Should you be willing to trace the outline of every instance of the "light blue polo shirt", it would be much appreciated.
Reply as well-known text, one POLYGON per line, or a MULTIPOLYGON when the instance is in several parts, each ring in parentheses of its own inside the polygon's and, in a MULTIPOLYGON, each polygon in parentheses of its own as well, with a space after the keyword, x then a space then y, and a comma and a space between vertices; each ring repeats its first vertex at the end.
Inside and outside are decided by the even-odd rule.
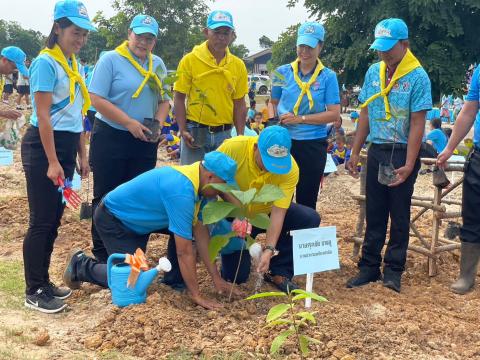
MULTIPOLYGON (((46 54, 41 54, 33 61, 29 70, 30 89, 33 111, 30 120, 31 125, 38 127, 38 121, 37 108, 34 94, 37 92, 47 92, 52 93, 52 104, 50 108, 50 119, 52 127, 54 131, 66 131, 75 133, 79 133, 83 131, 83 118, 82 113, 83 99, 78 82, 75 87, 75 97, 74 102, 70 105, 70 82, 66 73, 63 69, 53 58, 46 54)), ((78 63, 78 68, 81 75, 84 76, 84 70, 80 63, 78 63)))
MULTIPOLYGON (((155 118, 154 112, 158 99, 147 83, 137 98, 131 98, 144 79, 144 78, 127 59, 122 56, 115 51, 109 51, 100 58, 95 66, 89 88, 89 91, 107 100, 130 116, 129 117, 143 123, 144 118, 155 118)), ((165 78, 167 70, 161 58, 153 54, 153 69, 161 68, 165 78)), ((127 131, 126 128, 112 121, 98 111, 97 117, 114 128, 127 131)), ((148 57, 142 65, 145 70, 148 70, 148 57)), ((141 64, 140 60, 136 56, 132 54, 134 58, 141 64)), ((164 85, 164 89, 169 89, 169 85, 164 85)), ((169 99, 166 93, 164 98, 169 99)))
MULTIPOLYGON (((330 69, 325 67, 320 73, 315 81, 310 88, 313 100, 313 106, 310 110, 309 103, 306 93, 303 97, 299 107, 298 116, 326 112, 326 106, 340 104, 339 87, 336 74, 330 69)), ((294 106, 301 92, 294 78, 293 70, 290 64, 286 64, 278 67, 277 72, 284 76, 284 80, 274 75, 272 90, 272 99, 279 101, 277 109, 279 115, 287 113, 293 113, 294 106)), ((314 125, 312 124, 297 124, 286 126, 292 139, 297 140, 303 140, 322 139, 327 137, 327 130, 325 124, 314 125)), ((300 70, 299 75, 302 82, 307 82, 313 74, 313 71, 304 76, 300 70)))
POLYGON ((448 142, 448 139, 445 133, 440 129, 434 129, 428 133, 426 137, 426 140, 430 140, 431 141, 433 146, 438 153, 441 153, 445 148, 448 142))
MULTIPOLYGON (((475 70, 472 77, 470 86, 469 91, 465 99, 467 101, 477 101, 480 107, 480 64, 475 70)), ((476 146, 480 146, 480 111, 477 115, 474 125, 474 143, 476 146)))
POLYGON ((187 177, 171 167, 161 167, 146 172, 119 186, 105 196, 104 203, 107 209, 129 229, 138 234, 148 234, 154 231, 167 228, 176 235, 192 240, 192 228, 194 219, 195 203, 197 199, 192 182, 187 177))
MULTIPOLYGON (((410 129, 410 118, 412 112, 427 111, 432 108, 431 84, 428 76, 423 68, 417 68, 397 81, 390 92, 388 98, 390 106, 391 116, 389 121, 386 120, 384 101, 383 97, 379 97, 368 105, 369 122, 370 132, 367 141, 374 143, 407 143, 410 129)), ((370 66, 367 72, 362 89, 359 96, 359 100, 363 103, 372 96, 380 92, 380 61, 370 66)))

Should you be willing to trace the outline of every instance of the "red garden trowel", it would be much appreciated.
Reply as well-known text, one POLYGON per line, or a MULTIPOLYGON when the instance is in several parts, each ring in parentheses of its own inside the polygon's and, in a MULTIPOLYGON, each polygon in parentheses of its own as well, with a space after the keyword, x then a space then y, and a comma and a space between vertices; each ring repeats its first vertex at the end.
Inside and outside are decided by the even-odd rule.
POLYGON ((81 202, 81 198, 80 197, 76 192, 72 190, 71 183, 67 178, 65 182, 60 178, 62 177, 58 177, 59 191, 61 191, 64 199, 73 209, 77 209, 81 202))

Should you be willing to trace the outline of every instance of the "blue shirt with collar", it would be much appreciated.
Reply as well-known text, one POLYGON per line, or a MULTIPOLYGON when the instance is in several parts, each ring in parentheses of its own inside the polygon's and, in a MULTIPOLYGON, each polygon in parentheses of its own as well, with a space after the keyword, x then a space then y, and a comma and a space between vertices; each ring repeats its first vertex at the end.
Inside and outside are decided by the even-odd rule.
MULTIPOLYGON (((339 87, 336 74, 330 69, 326 67, 320 73, 315 81, 310 88, 313 100, 313 106, 310 110, 309 103, 306 93, 303 97, 299 107, 298 116, 326 112, 327 106, 340 104, 339 87)), ((279 116, 286 113, 293 113, 294 106, 301 92, 294 78, 293 70, 291 64, 286 64, 278 67, 277 72, 285 78, 283 80, 274 74, 272 90, 272 99, 279 101, 277 108, 279 116)), ((295 140, 303 140, 322 139, 327 137, 327 128, 325 124, 320 124, 316 125, 310 124, 296 124, 285 126, 289 131, 291 138, 295 140)), ((302 82, 308 82, 314 71, 304 75, 300 70, 299 77, 302 82)))
MULTIPOLYGON (((137 98, 131 98, 145 78, 143 77, 128 60, 114 50, 106 53, 100 58, 95 66, 89 86, 89 92, 97 95, 107 100, 127 114, 131 118, 143 123, 144 118, 155 118, 154 110, 159 107, 155 104, 159 101, 154 91, 146 84, 137 98)), ((167 70, 161 58, 153 54, 153 71, 159 67, 162 69, 163 77, 167 76, 167 70)), ((114 128, 127 131, 126 128, 111 120, 99 112, 96 113, 98 118, 114 128)), ((142 65, 138 58, 132 54, 133 58, 139 62, 145 70, 148 70, 148 57, 142 65)), ((169 90, 169 85, 164 84, 164 89, 169 90)), ((168 100, 168 96, 165 93, 164 98, 168 100)))
MULTIPOLYGON (((469 91, 465 99, 467 101, 477 101, 480 107, 480 64, 475 70, 472 77, 470 86, 469 91)), ((476 146, 480 146, 480 111, 476 117, 474 128, 474 137, 473 141, 476 146)))
POLYGON ((188 240, 192 240, 192 229, 197 198, 192 182, 183 174, 171 167, 162 167, 148 171, 121 185, 106 195, 104 199, 104 206, 129 229, 138 234, 148 234, 155 231, 168 228, 171 232, 188 240))
MULTIPOLYGON (((368 106, 368 113, 370 133, 367 140, 373 143, 407 143, 410 129, 411 112, 427 111, 432 108, 431 84, 428 76, 423 68, 417 68, 412 71, 398 80, 390 92, 388 96, 391 114, 391 118, 386 121, 384 98, 380 97, 371 102, 368 106)), ((363 103, 372 96, 380 92, 380 61, 370 66, 366 74, 363 86, 358 99, 363 103)))
MULTIPOLYGON (((80 86, 76 83, 74 101, 70 104, 70 80, 66 73, 57 61, 47 54, 40 54, 32 63, 29 69, 30 91, 33 111, 30 120, 31 125, 38 127, 37 107, 34 94, 37 92, 45 92, 52 93, 52 103, 50 109, 50 117, 51 125, 54 131, 66 131, 75 133, 79 133, 83 131, 83 118, 82 113, 83 101, 83 97, 80 90, 80 86)), ((84 70, 80 63, 78 63, 78 69, 81 75, 84 76, 84 70)), ((70 59, 69 64, 71 65, 70 59)))
POLYGON ((425 139, 431 141, 433 146, 438 153, 442 152, 446 146, 448 142, 448 139, 445 133, 440 129, 434 129, 428 133, 425 139))

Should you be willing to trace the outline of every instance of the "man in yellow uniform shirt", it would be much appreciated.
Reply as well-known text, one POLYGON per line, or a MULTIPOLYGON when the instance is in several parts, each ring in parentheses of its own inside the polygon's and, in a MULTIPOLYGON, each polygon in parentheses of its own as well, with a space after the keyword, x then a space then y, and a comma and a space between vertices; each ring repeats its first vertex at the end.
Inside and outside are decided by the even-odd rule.
POLYGON ((207 39, 182 58, 177 69, 178 79, 174 86, 174 105, 177 121, 182 139, 180 164, 185 165, 202 159, 205 153, 215 150, 225 139, 229 138, 233 123, 238 134, 242 135, 244 131, 246 115, 246 106, 244 98, 248 91, 247 71, 244 62, 239 58, 231 54, 228 47, 235 37, 232 15, 226 11, 216 10, 209 15, 204 33, 207 39))
MULTIPOLYGON (((265 273, 265 279, 273 284, 283 291, 292 290, 298 287, 291 280, 293 276, 293 242, 289 231, 318 227, 320 223, 320 216, 314 209, 291 202, 299 177, 299 168, 290 153, 291 145, 291 139, 287 129, 279 126, 271 126, 262 131, 258 137, 250 137, 240 136, 225 141, 217 150, 235 160, 237 164, 235 179, 241 191, 245 191, 251 188, 259 189, 265 184, 271 184, 279 187, 284 193, 284 197, 271 203, 259 204, 252 206, 251 211, 269 213, 271 222, 266 232, 266 243, 256 270, 261 273, 265 273)), ((222 258, 221 277, 228 281, 233 281, 240 257, 240 250, 243 244, 229 244, 221 254, 222 258)), ((236 282, 241 283, 246 281, 250 272, 251 263, 250 254, 243 252, 236 282)), ((220 276, 218 270, 214 264, 208 263, 207 268, 215 283, 220 276)), ((251 234, 254 238, 265 230, 254 227, 251 234)), ((198 239, 197 249, 206 246, 202 243, 207 237, 203 236, 198 239)), ((232 231, 228 225, 226 232, 232 231)), ((237 238, 233 238, 230 242, 235 242, 237 238)), ((181 278, 177 278, 177 282, 181 283, 181 278)), ((169 253, 169 260, 173 263, 172 259, 169 253)))

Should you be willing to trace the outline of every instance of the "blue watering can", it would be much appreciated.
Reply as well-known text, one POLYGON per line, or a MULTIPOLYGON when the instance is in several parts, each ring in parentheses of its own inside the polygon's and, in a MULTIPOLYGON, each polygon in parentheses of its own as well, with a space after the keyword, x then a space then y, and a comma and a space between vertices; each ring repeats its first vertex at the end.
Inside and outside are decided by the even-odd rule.
POLYGON ((171 262, 165 257, 159 258, 159 263, 156 267, 149 270, 140 272, 139 276, 134 287, 132 288, 127 287, 127 281, 130 274, 131 266, 123 262, 125 261, 126 254, 113 254, 109 256, 107 264, 107 271, 108 285, 111 290, 112 296, 112 302, 119 307, 123 307, 134 304, 144 303, 146 300, 146 293, 147 289, 160 271, 165 271, 167 272, 171 270, 171 262), (113 266, 113 261, 122 261, 114 265, 113 266))

